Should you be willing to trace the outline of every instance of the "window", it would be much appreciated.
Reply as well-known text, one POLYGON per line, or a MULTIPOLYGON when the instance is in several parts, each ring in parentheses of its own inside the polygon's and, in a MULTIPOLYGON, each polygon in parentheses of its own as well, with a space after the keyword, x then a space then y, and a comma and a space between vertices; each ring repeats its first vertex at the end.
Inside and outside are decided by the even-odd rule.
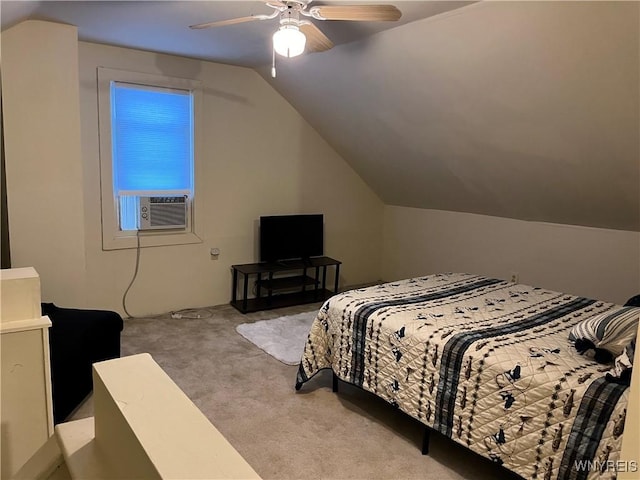
POLYGON ((196 142, 196 119, 200 94, 199 82, 188 80, 99 68, 98 72, 100 121, 100 150, 104 249, 130 248, 138 230, 143 228, 140 221, 141 213, 147 210, 141 206, 142 197, 161 197, 169 202, 178 201, 184 206, 181 222, 168 228, 145 232, 143 246, 183 243, 192 243, 199 240, 194 231, 195 173, 197 165, 196 142))
POLYGON ((120 230, 138 230, 139 226, 139 195, 185 195, 190 199, 193 193, 193 112, 191 91, 162 89, 111 81, 111 112, 113 187, 118 202, 120 230))

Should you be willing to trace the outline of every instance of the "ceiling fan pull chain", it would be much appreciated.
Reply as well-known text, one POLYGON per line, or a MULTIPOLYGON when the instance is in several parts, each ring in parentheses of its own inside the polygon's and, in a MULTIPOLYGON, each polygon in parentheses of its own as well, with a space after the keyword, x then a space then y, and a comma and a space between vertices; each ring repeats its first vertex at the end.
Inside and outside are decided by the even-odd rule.
POLYGON ((275 49, 272 45, 272 65, 271 74, 272 78, 276 78, 276 73, 275 60, 276 56, 275 53, 275 49))

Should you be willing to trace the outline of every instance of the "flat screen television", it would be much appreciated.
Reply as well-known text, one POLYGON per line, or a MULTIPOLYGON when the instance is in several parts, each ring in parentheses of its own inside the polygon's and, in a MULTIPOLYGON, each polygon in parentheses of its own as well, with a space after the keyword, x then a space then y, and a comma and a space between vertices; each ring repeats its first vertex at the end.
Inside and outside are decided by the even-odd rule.
POLYGON ((323 255, 324 237, 323 226, 324 228, 323 214, 301 214, 293 215, 260 216, 260 261, 269 262, 296 259, 305 259, 323 255))

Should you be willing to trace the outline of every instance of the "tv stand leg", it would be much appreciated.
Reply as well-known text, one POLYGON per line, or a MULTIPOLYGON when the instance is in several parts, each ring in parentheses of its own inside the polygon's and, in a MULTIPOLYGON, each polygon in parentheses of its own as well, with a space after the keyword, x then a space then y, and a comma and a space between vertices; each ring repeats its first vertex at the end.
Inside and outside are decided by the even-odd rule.
POLYGON ((243 300, 243 310, 246 314, 248 307, 248 274, 244 274, 243 291, 244 295, 243 300))
POLYGON ((262 274, 260 273, 257 274, 256 293, 256 298, 260 298, 261 292, 261 280, 262 274))
POLYGON ((233 272, 233 280, 232 299, 232 303, 236 304, 235 303, 237 299, 237 286, 238 276, 238 272, 234 267, 233 272))

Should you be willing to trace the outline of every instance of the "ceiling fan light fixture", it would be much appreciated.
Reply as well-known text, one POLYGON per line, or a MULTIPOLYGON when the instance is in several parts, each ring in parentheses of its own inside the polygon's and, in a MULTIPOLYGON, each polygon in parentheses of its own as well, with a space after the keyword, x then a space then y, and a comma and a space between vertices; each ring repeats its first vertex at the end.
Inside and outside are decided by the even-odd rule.
POLYGON ((299 55, 304 52, 306 41, 306 36, 299 30, 298 26, 290 24, 280 25, 282 26, 273 34, 273 48, 279 55, 291 58, 299 55))

